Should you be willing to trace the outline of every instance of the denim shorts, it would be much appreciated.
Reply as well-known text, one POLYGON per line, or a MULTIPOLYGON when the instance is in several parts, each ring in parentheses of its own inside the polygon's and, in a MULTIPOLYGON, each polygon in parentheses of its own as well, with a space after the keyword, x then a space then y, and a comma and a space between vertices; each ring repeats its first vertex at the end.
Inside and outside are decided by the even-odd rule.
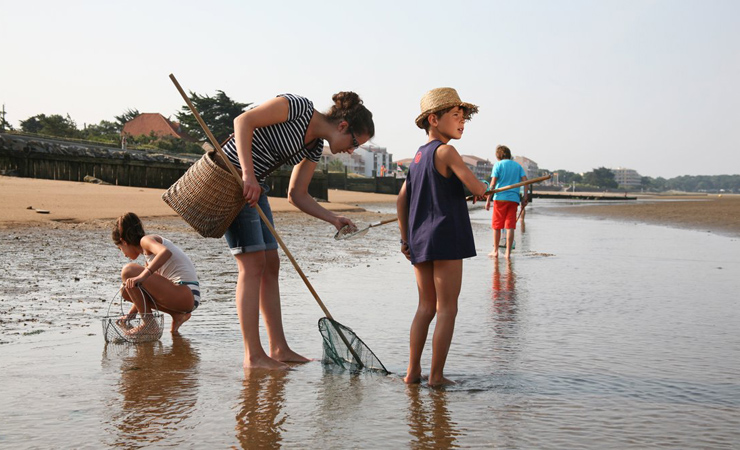
MULTIPOLYGON (((252 208, 248 205, 245 205, 234 220, 225 233, 225 237, 228 244, 233 255, 269 250, 274 250, 278 248, 276 239, 262 221, 260 216, 256 208, 252 208)), ((266 192, 259 197, 258 204, 274 228, 274 221, 266 192)))

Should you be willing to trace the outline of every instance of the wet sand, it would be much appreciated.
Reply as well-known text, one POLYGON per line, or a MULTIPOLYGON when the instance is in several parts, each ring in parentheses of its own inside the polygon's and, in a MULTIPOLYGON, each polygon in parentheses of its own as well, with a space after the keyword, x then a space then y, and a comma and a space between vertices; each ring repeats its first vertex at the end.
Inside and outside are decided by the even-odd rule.
POLYGON ((656 197, 644 197, 634 202, 614 204, 610 203, 598 204, 589 203, 585 205, 561 207, 560 211, 594 217, 616 220, 666 225, 736 236, 740 234, 740 195, 709 196, 656 197))

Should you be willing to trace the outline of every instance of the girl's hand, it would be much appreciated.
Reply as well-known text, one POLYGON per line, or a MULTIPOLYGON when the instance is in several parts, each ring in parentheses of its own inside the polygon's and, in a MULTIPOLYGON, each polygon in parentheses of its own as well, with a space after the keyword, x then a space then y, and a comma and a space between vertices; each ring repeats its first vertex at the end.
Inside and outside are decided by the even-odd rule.
POLYGON ((490 210, 491 200, 491 196, 490 194, 487 198, 485 208, 486 211, 490 210))
POLYGON ((260 197, 262 190, 255 176, 252 174, 243 176, 243 197, 248 203, 250 207, 254 207, 257 203, 260 197))
POLYGON ((410 252, 408 244, 406 241, 401 240, 401 252, 405 255, 408 260, 410 260, 410 252))
POLYGON ((133 288, 142 283, 151 275, 151 271, 146 267, 139 275, 133 278, 127 279, 125 284, 127 289, 133 288))

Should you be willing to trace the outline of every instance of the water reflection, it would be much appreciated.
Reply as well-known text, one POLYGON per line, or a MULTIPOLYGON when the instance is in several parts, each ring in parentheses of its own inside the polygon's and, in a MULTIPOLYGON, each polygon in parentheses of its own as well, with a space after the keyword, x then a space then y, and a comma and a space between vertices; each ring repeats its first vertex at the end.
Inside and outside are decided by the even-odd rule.
POLYGON ((452 448, 459 447, 457 440, 461 435, 456 423, 452 420, 450 412, 447 406, 447 397, 448 393, 440 389, 423 389, 420 384, 406 386, 406 391, 409 401, 409 410, 407 416, 407 420, 411 437, 410 447, 416 449, 439 448, 452 448))
POLYGON ((517 369, 513 366, 519 353, 521 345, 518 290, 516 286, 517 278, 512 262, 508 261, 495 261, 492 276, 491 299, 493 336, 492 349, 495 361, 503 365, 495 368, 495 372, 507 372, 517 369))
POLYGON ((241 406, 236 416, 236 436, 243 449, 260 448, 281 448, 282 434, 287 416, 282 410, 285 402, 284 394, 288 371, 244 370, 245 374, 241 398, 242 398, 241 406))
POLYGON ((182 426, 182 422, 192 415, 197 402, 198 392, 198 367, 200 358, 188 339, 173 333, 171 346, 164 346, 160 341, 133 345, 122 345, 106 344, 103 355, 104 364, 112 364, 119 360, 121 376, 118 386, 119 396, 110 401, 107 409, 112 412, 109 420, 113 427, 114 440, 113 445, 127 447, 151 444, 165 440, 176 432, 182 426))

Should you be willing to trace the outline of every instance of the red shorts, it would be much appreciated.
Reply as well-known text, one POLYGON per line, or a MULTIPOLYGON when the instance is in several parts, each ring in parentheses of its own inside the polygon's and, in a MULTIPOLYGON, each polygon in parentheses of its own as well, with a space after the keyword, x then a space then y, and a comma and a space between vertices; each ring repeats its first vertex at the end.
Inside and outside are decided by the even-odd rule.
POLYGON ((518 202, 510 201, 494 200, 494 210, 492 218, 492 228, 497 230, 504 229, 516 229, 518 202))

